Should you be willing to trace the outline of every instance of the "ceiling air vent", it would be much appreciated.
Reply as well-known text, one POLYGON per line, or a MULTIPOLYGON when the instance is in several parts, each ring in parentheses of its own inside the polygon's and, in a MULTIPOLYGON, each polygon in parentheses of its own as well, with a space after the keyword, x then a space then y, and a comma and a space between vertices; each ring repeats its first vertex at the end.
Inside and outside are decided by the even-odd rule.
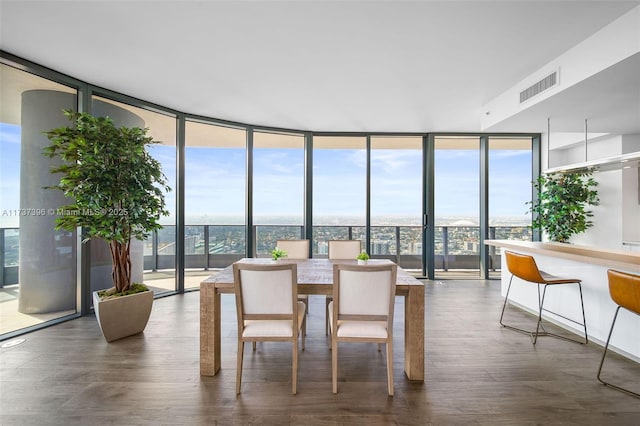
POLYGON ((556 85, 558 81, 558 70, 553 72, 534 84, 524 90, 520 92, 520 103, 522 103, 544 91, 556 85))

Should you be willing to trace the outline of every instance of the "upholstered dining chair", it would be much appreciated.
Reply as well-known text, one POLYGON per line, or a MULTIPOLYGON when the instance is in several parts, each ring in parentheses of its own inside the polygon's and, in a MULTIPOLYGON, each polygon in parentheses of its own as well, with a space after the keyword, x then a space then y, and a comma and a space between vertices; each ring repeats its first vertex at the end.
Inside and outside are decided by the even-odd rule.
MULTIPOLYGON (((330 240, 328 243, 328 258, 331 260, 355 260, 361 251, 361 240, 330 240)), ((333 300, 331 296, 326 296, 325 301, 325 312, 326 316, 325 329, 325 335, 328 335, 329 329, 329 303, 333 300)))
POLYGON ((538 336, 550 336, 582 344, 588 344, 588 339, 581 283, 581 280, 576 278, 560 277, 552 275, 538 269, 535 259, 531 256, 513 252, 505 251, 504 254, 506 258, 507 267, 511 275, 500 318, 500 324, 504 327, 516 331, 530 335, 535 346, 538 336), (537 285, 538 297, 538 318, 535 331, 526 330, 505 324, 503 320, 505 309, 509 299, 509 294, 514 276, 522 280, 537 285), (580 298, 580 304, 582 312, 582 323, 566 317, 556 312, 550 311, 544 308, 544 303, 546 291, 548 286, 555 286, 575 283, 578 287, 580 298), (583 327, 584 331, 584 341, 573 339, 546 331, 542 323, 542 312, 545 311, 565 319, 583 327), (543 287, 542 296, 540 292, 540 286, 543 287))
POLYGON ((640 399, 640 394, 629 389, 611 383, 602 379, 601 375, 604 362, 610 341, 620 309, 623 308, 636 315, 640 315, 640 275, 636 275, 611 269, 607 271, 610 297, 617 305, 613 319, 597 374, 597 379, 602 383, 607 386, 636 397, 640 399))
POLYGON ((305 346, 304 340, 306 323, 305 314, 306 305, 297 299, 297 266, 293 264, 280 264, 276 265, 235 263, 233 267, 238 329, 237 369, 236 382, 236 393, 240 394, 244 349, 245 342, 269 341, 279 341, 292 342, 292 393, 297 394, 298 346, 298 335, 301 335, 303 351, 305 346))
POLYGON ((303 240, 276 240, 276 246, 287 253, 286 258, 291 259, 309 259, 309 239, 303 240))
POLYGON ((393 264, 387 264, 371 266, 336 264, 334 268, 333 289, 333 300, 330 304, 331 341, 332 349, 332 375, 333 393, 337 393, 338 361, 338 344, 344 342, 372 342, 380 344, 386 344, 388 395, 392 397, 394 392, 393 379, 393 323, 397 266, 393 264))
MULTIPOLYGON (((309 239, 303 240, 276 240, 276 246, 287 253, 286 258, 295 260, 298 259, 309 259, 309 239)), ((309 311, 308 296, 307 294, 302 295, 298 294, 298 299, 303 302, 307 305, 306 309, 307 315, 309 311)))

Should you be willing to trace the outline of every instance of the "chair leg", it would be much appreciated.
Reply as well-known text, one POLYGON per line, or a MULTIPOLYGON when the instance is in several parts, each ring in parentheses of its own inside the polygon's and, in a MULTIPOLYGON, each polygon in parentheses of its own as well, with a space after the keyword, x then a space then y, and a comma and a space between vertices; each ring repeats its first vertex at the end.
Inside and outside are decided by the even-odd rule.
POLYGON ((302 329, 302 334, 301 338, 302 348, 303 352, 305 350, 305 346, 306 328, 306 324, 307 320, 306 317, 306 313, 304 317, 303 316, 302 329))
POLYGON ((337 384, 338 364, 337 360, 338 352, 338 347, 336 339, 332 339, 332 377, 333 393, 337 395, 338 389, 337 384))
MULTIPOLYGON (((542 312, 544 303, 544 299, 546 294, 547 285, 544 285, 543 289, 542 298, 540 298, 540 284, 537 285, 538 293, 539 309, 539 313, 535 331, 532 335, 533 343, 535 345, 537 341, 537 338, 540 333, 540 329, 542 320, 542 312)), ((543 327, 543 332, 545 332, 544 329, 543 327)))
POLYGON ((240 394, 241 384, 242 372, 243 360, 244 346, 244 342, 240 338, 238 342, 237 357, 237 361, 236 384, 236 394, 240 394))
POLYGON ((393 397, 394 393, 393 368, 393 346, 391 340, 389 340, 386 345, 387 357, 387 369, 388 391, 388 395, 393 397))
MULTIPOLYGON (((505 324, 503 321, 504 314, 508 301, 510 289, 513 281, 514 276, 512 273, 509 283, 507 291, 505 297, 501 314, 500 319, 500 323, 503 327, 522 333, 529 335, 531 337, 533 337, 534 332, 509 325, 505 324)), ((540 303, 539 284, 538 286, 538 293, 539 307, 540 303)), ((541 325, 538 321, 539 327, 541 325)))
POLYGON ((578 283, 581 303, 582 314, 583 318, 583 322, 585 337, 585 344, 588 344, 588 337, 587 332, 586 319, 584 307, 583 296, 581 285, 581 283, 578 283))
POLYGON ((597 376, 598 381, 607 386, 620 391, 636 397, 640 399, 640 394, 618 386, 605 381, 601 377, 601 373, 604 362, 607 352, 610 341, 615 324, 620 309, 619 305, 616 310, 613 318, 612 323, 604 349, 603 355, 598 369, 597 376))
MULTIPOLYGON (((537 336, 549 336, 580 344, 588 344, 588 337, 586 323, 586 318, 584 308, 583 298, 581 284, 578 282, 575 283, 578 284, 582 311, 583 323, 579 323, 579 322, 575 320, 562 315, 556 312, 550 311, 543 308, 545 294, 547 286, 545 284, 545 289, 543 293, 541 304, 539 322, 540 320, 540 327, 541 331, 536 331, 537 336), (541 321, 541 315, 542 309, 552 314, 574 323, 583 327, 584 331, 584 341, 579 340, 567 337, 549 332, 545 330, 543 325, 541 321)), ((535 345, 535 338, 534 343, 535 345)))
POLYGON ((510 290, 514 275, 512 275, 509 283, 500 318, 500 323, 503 327, 526 334, 530 336, 534 345, 535 345, 539 336, 550 336, 581 344, 588 344, 588 339, 582 291, 580 283, 576 282, 579 286, 583 323, 571 319, 554 312, 544 309, 544 301, 546 293, 547 284, 537 284, 538 298, 539 305, 538 312, 538 317, 535 331, 530 331, 505 324, 503 321, 504 314, 508 300, 510 290), (584 342, 549 332, 546 330, 542 321, 542 312, 543 310, 563 318, 584 327, 585 338, 584 342), (540 285, 545 285, 542 294, 540 292, 540 285))
POLYGON ((329 298, 325 296, 325 306, 326 304, 325 311, 325 335, 328 336, 329 334, 329 306, 330 300, 329 298))
POLYGON ((292 344, 292 394, 296 395, 297 391, 297 383, 298 361, 298 355, 297 338, 292 344))
POLYGON ((500 318, 500 324, 504 327, 509 327, 503 323, 503 319, 504 313, 508 299, 509 294, 511 285, 513 280, 514 275, 511 275, 506 295, 504 301, 502 310, 500 318))

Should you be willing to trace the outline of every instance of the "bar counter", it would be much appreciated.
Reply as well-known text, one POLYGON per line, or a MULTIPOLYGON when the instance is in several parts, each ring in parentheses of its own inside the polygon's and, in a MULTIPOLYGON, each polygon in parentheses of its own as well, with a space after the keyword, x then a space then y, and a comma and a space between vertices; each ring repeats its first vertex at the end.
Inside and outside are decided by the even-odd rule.
MULTIPOLYGON (((617 306, 610 298, 608 287, 607 270, 614 269, 640 275, 640 253, 560 243, 501 240, 486 240, 484 244, 516 252, 533 256, 539 268, 549 274, 581 279, 582 283, 587 329, 590 340, 604 346, 614 313, 617 306)), ((611 349, 640 363, 640 317, 623 309, 619 315, 615 330, 611 340, 611 349)), ((553 311, 562 312, 571 318, 581 319, 580 303, 577 286, 560 286, 548 289, 544 307, 553 311)), ((510 294, 511 303, 537 315, 538 299, 536 285, 522 281, 515 277, 510 294)), ((578 335, 582 332, 575 324, 544 312, 542 317, 578 335)), ((502 256, 501 276, 502 293, 504 297, 511 276, 506 265, 505 256, 502 256)), ((539 340, 538 344, 544 343, 539 340)))

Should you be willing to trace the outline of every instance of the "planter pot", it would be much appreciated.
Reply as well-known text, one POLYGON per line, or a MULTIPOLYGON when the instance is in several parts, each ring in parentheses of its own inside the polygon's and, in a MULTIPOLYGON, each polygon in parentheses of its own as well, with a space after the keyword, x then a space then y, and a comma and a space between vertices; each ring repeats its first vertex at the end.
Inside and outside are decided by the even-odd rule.
POLYGON ((366 265, 368 264, 368 260, 362 260, 358 259, 357 262, 358 265, 366 265))
POLYGON ((153 291, 147 291, 139 293, 120 297, 102 301, 96 292, 93 292, 93 302, 96 318, 99 324, 105 340, 109 342, 133 335, 142 332, 146 326, 151 312, 153 301, 153 291))

